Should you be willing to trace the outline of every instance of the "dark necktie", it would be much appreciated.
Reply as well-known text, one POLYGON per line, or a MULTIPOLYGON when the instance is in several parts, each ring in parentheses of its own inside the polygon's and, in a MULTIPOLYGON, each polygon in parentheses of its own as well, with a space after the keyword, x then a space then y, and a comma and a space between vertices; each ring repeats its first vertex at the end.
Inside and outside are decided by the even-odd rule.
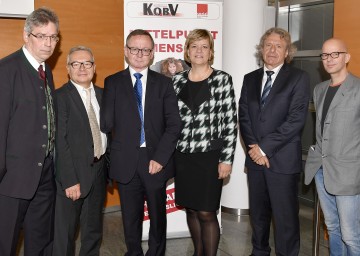
POLYGON ((274 73, 274 71, 266 71, 267 77, 266 83, 265 83, 263 91, 261 97, 261 107, 264 107, 267 98, 270 92, 272 84, 272 80, 271 77, 274 73))
POLYGON ((136 79, 136 81, 134 87, 134 91, 137 102, 138 110, 141 122, 141 128, 140 141, 140 145, 141 145, 145 142, 144 123, 143 115, 142 96, 142 84, 141 80, 142 74, 140 73, 135 73, 134 75, 136 79))
MULTIPOLYGON (((39 76, 41 79, 45 81, 46 79, 46 75, 42 65, 40 65, 38 69, 39 76)), ((45 84, 46 86, 46 83, 45 84)))

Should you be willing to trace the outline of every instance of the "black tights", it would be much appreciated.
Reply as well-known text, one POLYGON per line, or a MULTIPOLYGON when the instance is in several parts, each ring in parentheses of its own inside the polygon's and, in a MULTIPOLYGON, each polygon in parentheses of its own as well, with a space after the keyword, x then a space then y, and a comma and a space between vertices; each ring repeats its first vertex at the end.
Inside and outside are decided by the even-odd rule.
POLYGON ((197 256, 215 256, 217 252, 220 235, 220 230, 216 212, 212 212, 198 211, 186 208, 187 222, 194 245, 195 250, 194 255, 197 256))

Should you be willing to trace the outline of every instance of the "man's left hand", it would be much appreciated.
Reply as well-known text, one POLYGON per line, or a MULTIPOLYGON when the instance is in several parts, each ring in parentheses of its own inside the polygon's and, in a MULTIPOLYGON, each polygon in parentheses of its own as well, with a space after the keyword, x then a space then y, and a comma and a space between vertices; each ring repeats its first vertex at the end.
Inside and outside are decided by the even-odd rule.
POLYGON ((161 171, 163 167, 162 165, 157 162, 153 160, 151 160, 149 164, 149 173, 151 174, 155 174, 161 171))

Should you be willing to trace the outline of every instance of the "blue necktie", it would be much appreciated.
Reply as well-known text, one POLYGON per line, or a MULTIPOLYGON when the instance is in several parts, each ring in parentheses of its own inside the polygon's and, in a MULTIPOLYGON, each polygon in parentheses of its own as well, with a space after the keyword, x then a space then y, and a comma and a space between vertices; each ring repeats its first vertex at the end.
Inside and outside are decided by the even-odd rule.
POLYGON ((141 80, 142 74, 140 73, 135 73, 134 75, 136 79, 136 81, 134 87, 134 91, 137 102, 138 110, 141 122, 141 128, 140 141, 140 145, 141 145, 145 142, 144 123, 143 115, 142 98, 142 84, 141 80))
POLYGON ((268 96, 271 89, 272 81, 271 77, 274 73, 274 71, 266 71, 267 77, 267 78, 261 97, 261 107, 265 107, 264 106, 266 102, 266 99, 268 96))

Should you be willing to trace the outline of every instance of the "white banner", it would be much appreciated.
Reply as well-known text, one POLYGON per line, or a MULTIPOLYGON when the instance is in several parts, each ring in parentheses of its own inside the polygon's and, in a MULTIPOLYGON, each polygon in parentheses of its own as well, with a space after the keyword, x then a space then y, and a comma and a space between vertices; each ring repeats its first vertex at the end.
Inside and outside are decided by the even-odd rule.
POLYGON ((0 0, 0 17, 17 17, 15 18, 23 17, 23 18, 28 16, 33 10, 34 12, 34 0, 0 0))
MULTIPOLYGON (((209 1, 198 1, 194 0, 182 1, 163 0, 151 1, 124 0, 124 41, 131 31, 137 29, 143 29, 149 31, 155 42, 155 56, 151 69, 161 72, 161 61, 171 57, 181 62, 184 69, 188 68, 184 62, 183 51, 184 44, 187 36, 190 31, 196 28, 206 29, 210 31, 214 39, 215 46, 215 58, 213 66, 216 69, 222 69, 222 36, 223 4, 223 0, 209 1)), ((167 219, 168 223, 167 230, 167 238, 174 238, 186 236, 190 236, 186 221, 186 215, 183 209, 176 207, 175 202, 174 183, 170 180, 167 190, 167 219)), ((148 239, 149 219, 147 213, 147 208, 145 203, 144 210, 145 215, 143 229, 143 239, 148 239)), ((217 215, 220 223, 220 214, 217 215)))

